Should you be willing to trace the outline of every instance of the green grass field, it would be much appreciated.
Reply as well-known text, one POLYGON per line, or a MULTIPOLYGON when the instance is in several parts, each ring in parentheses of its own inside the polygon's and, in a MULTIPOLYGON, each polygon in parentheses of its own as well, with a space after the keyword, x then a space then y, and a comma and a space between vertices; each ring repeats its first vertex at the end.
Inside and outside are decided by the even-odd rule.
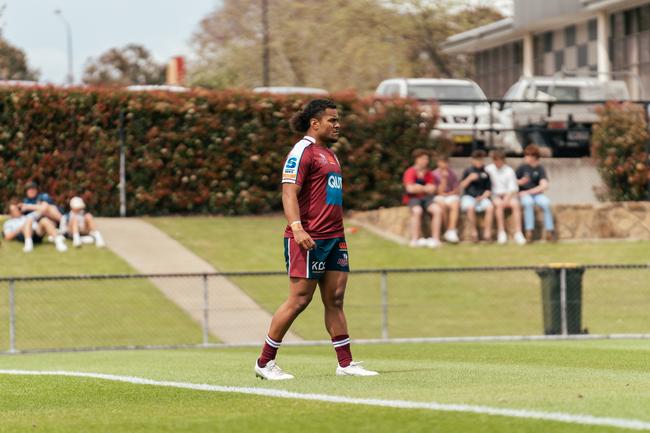
MULTIPOLYGON (((201 328, 165 296, 149 280, 84 280, 80 281, 35 282, 16 282, 17 344, 18 349, 83 347, 158 344, 201 343, 201 328)), ((107 249, 98 249, 93 246, 86 246, 80 249, 71 248, 65 253, 58 253, 51 244, 38 245, 32 253, 24 254, 20 242, 3 242, 0 248, 0 276, 107 274, 131 274, 135 271, 126 263, 107 249)), ((9 345, 8 316, 8 283, 3 281, 0 285, 0 351, 7 350, 9 345)))
MULTIPOLYGON (((493 273, 392 274, 388 276, 389 298, 389 336, 396 337, 537 334, 542 332, 540 284, 538 276, 531 270, 493 273)), ((540 265, 556 262, 571 262, 585 264, 608 263, 644 263, 648 261, 649 242, 632 242, 536 243, 522 247, 514 245, 501 246, 493 244, 446 246, 438 250, 414 249, 385 240, 362 229, 347 235, 352 269, 479 266, 540 265)), ((152 218, 148 220, 175 238, 219 269, 225 271, 284 271, 282 252, 282 233, 285 222, 281 216, 268 217, 232 218, 228 217, 152 218)), ((617 271, 589 270, 584 277, 583 325, 592 333, 625 333, 650 332, 647 311, 650 300, 647 284, 650 274, 649 270, 617 271)), ((348 285, 346 304, 352 335, 358 338, 378 338, 381 334, 380 280, 377 274, 352 276, 348 285)), ((236 278, 235 282, 269 311, 274 311, 287 294, 286 276, 258 278, 236 278)), ((294 325, 294 329, 304 338, 323 339, 322 309, 316 300, 294 325)))
MULTIPOLYGON (((378 369, 382 375, 374 378, 342 378, 334 376, 335 358, 331 347, 281 348, 279 363, 297 377, 293 381, 277 383, 262 382, 254 378, 251 365, 258 354, 258 349, 236 349, 76 353, 0 356, 0 369, 57 370, 127 375, 157 380, 241 387, 252 387, 360 398, 460 404, 639 420, 650 423, 650 375, 647 367, 650 345, 648 341, 557 342, 425 344, 353 346, 355 358, 365 360, 368 367, 378 369)), ((45 432, 251 432, 423 432, 613 432, 626 430, 610 426, 594 426, 460 412, 389 408, 160 387, 113 382, 87 378, 0 375, 0 432, 40 431, 45 432)))

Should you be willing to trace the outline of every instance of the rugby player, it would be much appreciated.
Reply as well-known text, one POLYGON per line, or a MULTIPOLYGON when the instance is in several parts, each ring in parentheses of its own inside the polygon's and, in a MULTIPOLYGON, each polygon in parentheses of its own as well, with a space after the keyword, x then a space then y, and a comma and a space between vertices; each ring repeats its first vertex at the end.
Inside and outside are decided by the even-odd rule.
POLYGON ((305 136, 295 144, 285 160, 282 181, 282 201, 287 223, 284 238, 284 255, 289 278, 289 296, 273 316, 260 358, 255 363, 255 375, 263 379, 274 380, 291 380, 294 376, 283 371, 275 362, 276 354, 286 333, 295 319, 309 304, 318 285, 325 312, 325 326, 330 335, 338 360, 336 374, 342 376, 374 376, 379 373, 366 369, 352 358, 346 318, 343 309, 343 303, 349 269, 347 244, 344 235, 342 201, 342 178, 340 164, 336 156, 327 146, 338 141, 340 125, 336 105, 329 100, 316 99, 311 101, 291 119, 291 128, 305 136))

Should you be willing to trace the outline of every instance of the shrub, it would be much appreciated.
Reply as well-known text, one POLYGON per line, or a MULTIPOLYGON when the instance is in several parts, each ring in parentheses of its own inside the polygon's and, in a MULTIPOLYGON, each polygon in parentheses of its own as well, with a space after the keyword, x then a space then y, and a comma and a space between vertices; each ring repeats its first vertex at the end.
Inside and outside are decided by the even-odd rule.
POLYGON ((616 201, 636 201, 649 199, 650 183, 650 162, 648 156, 648 148, 649 140, 648 127, 643 108, 633 104, 625 103, 608 103, 603 107, 599 109, 600 122, 594 126, 593 136, 592 154, 596 161, 597 167, 606 187, 605 199, 616 201))
MULTIPOLYGON (((306 97, 272 97, 244 92, 136 93, 106 89, 4 89, 0 90, 0 197, 3 203, 13 196, 21 195, 26 181, 33 178, 62 205, 73 195, 81 195, 95 213, 115 216, 119 210, 119 182, 120 112, 124 113, 124 133, 126 146, 127 210, 130 215, 184 213, 242 214, 271 212, 281 209, 280 190, 281 169, 284 158, 297 138, 289 130, 288 119, 307 101, 306 97)), ((332 98, 341 106, 342 136, 334 148, 343 164, 346 208, 368 209, 399 204, 402 173, 409 164, 409 155, 414 148, 432 146, 428 138, 434 119, 421 118, 418 108, 408 102, 363 100, 352 94, 339 94, 332 98)))

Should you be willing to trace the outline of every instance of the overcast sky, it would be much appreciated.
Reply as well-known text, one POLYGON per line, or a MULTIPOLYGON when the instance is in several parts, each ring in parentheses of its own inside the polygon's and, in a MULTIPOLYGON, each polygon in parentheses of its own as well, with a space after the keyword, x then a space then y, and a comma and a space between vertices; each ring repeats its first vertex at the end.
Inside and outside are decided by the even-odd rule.
POLYGON ((189 41, 200 20, 218 4, 220 0, 3 0, 0 4, 5 3, 6 9, 2 20, 5 37, 13 44, 23 49, 27 54, 30 67, 40 70, 42 82, 64 83, 67 72, 67 54, 64 24, 53 11, 59 7, 72 27, 74 71, 75 81, 80 82, 84 64, 89 57, 96 57, 109 48, 120 47, 132 42, 141 44, 148 48, 159 62, 165 62, 174 55, 190 54, 189 41))

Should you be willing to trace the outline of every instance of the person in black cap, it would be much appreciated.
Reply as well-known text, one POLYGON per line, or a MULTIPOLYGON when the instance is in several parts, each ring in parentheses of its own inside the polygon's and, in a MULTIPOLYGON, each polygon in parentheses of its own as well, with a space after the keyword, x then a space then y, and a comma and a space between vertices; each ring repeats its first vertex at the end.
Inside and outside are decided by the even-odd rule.
POLYGON ((25 197, 20 205, 20 209, 23 214, 28 214, 37 210, 41 210, 44 208, 39 205, 44 202, 48 204, 46 210, 42 212, 42 216, 46 217, 58 224, 60 222, 62 215, 60 211, 49 194, 43 192, 39 192, 38 184, 34 181, 31 181, 27 183, 25 190, 25 197))

